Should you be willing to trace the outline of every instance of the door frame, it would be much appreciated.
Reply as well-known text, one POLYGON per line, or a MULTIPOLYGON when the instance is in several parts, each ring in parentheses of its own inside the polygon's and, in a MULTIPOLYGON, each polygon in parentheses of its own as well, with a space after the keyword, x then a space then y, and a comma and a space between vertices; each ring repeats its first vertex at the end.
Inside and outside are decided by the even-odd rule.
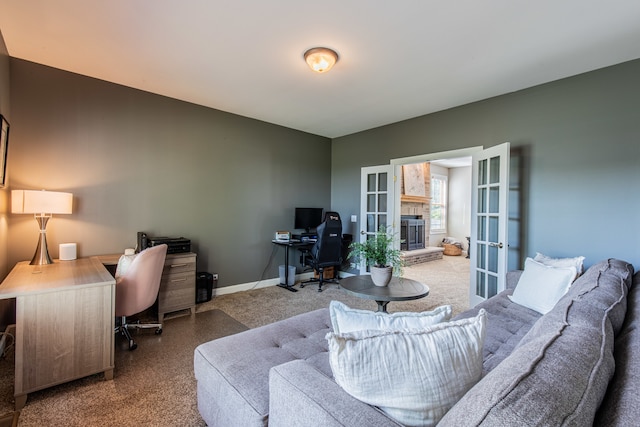
MULTIPOLYGON (((471 157, 476 153, 482 152, 484 150, 483 146, 475 146, 466 148, 426 154, 392 159, 389 161, 394 167, 394 174, 397 178, 402 172, 402 166, 408 164, 428 162, 438 160, 442 160, 461 157, 471 157)), ((399 179, 395 179, 394 184, 394 199, 393 203, 394 209, 393 216, 394 214, 393 223, 396 224, 400 224, 401 208, 401 190, 400 186, 401 184, 399 179)), ((397 249, 399 249, 399 241, 397 244, 397 249)))

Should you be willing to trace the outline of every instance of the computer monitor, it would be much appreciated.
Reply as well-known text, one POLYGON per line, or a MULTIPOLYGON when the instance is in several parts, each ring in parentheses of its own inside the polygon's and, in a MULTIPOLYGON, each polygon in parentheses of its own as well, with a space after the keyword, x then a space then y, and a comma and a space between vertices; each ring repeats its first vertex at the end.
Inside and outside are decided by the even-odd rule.
POLYGON ((295 214, 294 229, 304 229, 308 233, 322 223, 323 208, 295 208, 295 214))

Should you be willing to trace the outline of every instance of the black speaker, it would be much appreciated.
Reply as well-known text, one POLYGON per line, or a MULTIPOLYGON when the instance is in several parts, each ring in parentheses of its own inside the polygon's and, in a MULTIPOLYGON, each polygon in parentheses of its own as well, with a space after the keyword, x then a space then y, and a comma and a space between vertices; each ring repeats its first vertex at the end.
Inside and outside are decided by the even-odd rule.
POLYGON ((212 299, 212 293, 214 282, 214 275, 210 273, 206 272, 197 272, 196 275, 196 304, 207 302, 212 299))

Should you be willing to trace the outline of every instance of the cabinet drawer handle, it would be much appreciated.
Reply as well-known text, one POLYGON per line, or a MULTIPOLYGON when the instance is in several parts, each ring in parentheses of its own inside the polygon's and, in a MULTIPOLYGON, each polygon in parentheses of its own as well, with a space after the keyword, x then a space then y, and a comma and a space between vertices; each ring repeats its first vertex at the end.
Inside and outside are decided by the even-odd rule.
POLYGON ((171 264, 170 268, 184 267, 188 265, 187 263, 184 263, 180 264, 171 264))
POLYGON ((185 281, 188 279, 186 278, 183 278, 179 279, 173 279, 170 281, 175 282, 180 282, 185 281))

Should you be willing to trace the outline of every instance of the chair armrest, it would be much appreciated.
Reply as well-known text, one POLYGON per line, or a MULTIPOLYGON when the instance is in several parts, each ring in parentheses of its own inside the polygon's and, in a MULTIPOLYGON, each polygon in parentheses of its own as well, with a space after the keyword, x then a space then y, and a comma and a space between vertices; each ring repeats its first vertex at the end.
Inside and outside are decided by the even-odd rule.
POLYGON ((402 426, 374 407, 364 403, 348 394, 332 380, 304 360, 296 360, 271 368, 269 379, 269 427, 308 426, 339 427, 365 426, 369 427, 384 426, 402 426))

